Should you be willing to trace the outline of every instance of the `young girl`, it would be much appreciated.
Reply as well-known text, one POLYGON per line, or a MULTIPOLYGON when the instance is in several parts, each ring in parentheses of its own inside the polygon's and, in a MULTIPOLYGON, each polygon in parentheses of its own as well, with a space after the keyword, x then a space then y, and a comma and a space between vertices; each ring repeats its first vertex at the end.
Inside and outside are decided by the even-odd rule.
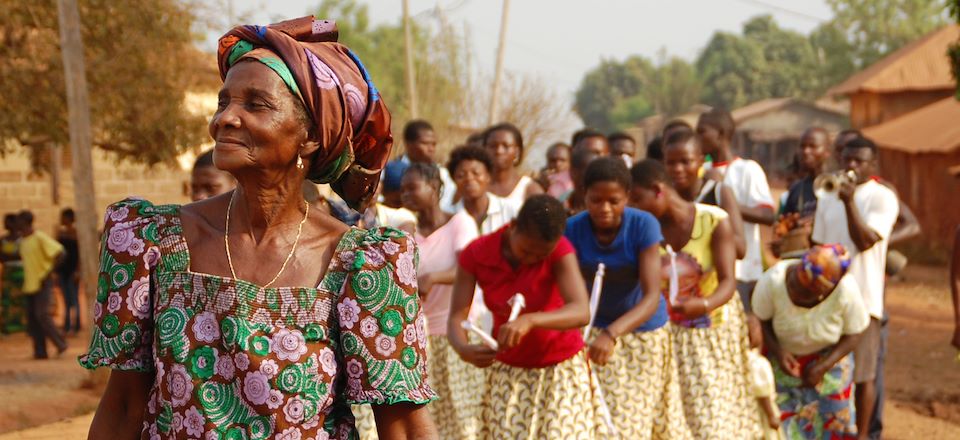
POLYGON ((725 212, 720 208, 687 202, 670 185, 664 166, 655 160, 645 160, 632 168, 631 204, 652 213, 660 221, 664 239, 662 280, 670 311, 673 354, 676 362, 686 423, 694 438, 756 438, 761 434, 754 410, 755 404, 748 393, 746 382, 746 354, 748 347, 743 308, 735 291, 734 269, 735 253, 732 229, 725 212))
POLYGON ((630 185, 630 172, 619 157, 598 158, 587 167, 584 177, 586 211, 569 218, 565 235, 577 250, 577 256, 584 279, 590 289, 599 263, 605 264, 605 276, 591 335, 589 354, 592 361, 618 434, 624 439, 684 438, 684 426, 675 366, 672 362, 666 303, 660 300, 660 267, 659 244, 662 240, 659 222, 650 214, 638 209, 626 207, 630 185))
POLYGON ((517 169, 523 159, 523 139, 520 130, 511 123, 501 123, 488 128, 484 133, 484 147, 493 158, 494 162, 493 178, 490 187, 490 192, 507 200, 518 210, 525 200, 530 196, 544 193, 544 189, 533 178, 521 174, 517 169))
POLYGON ((478 236, 476 225, 465 210, 451 216, 442 210, 440 204, 443 185, 439 170, 434 164, 412 163, 402 178, 401 190, 403 206, 417 214, 417 231, 415 238, 420 251, 419 280, 418 285, 424 313, 427 319, 429 382, 441 398, 428 407, 442 438, 471 440, 476 438, 479 422, 479 409, 485 377, 485 371, 466 363, 458 357, 448 342, 446 327, 450 310, 452 286, 455 277, 457 255, 478 236))
POLYGON ((469 244, 460 256, 448 325, 450 344, 466 362, 488 369, 486 392, 481 409, 481 438, 512 439, 569 438, 591 439, 605 433, 583 348, 581 329, 589 320, 588 300, 572 247, 563 236, 566 214, 561 203, 549 196, 541 195, 527 199, 514 223, 469 244), (498 351, 480 344, 470 344, 461 324, 467 317, 477 284, 482 288, 484 301, 494 316, 493 334, 499 343, 498 351), (516 320, 508 321, 516 294, 522 295, 525 305, 516 320))

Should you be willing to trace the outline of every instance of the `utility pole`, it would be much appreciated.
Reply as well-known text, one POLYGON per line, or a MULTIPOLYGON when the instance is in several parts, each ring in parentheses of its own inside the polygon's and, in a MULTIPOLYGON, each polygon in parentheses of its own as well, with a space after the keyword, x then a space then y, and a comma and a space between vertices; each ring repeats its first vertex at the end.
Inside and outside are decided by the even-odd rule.
POLYGON ((413 55, 413 50, 412 33, 409 14, 409 0, 403 0, 402 5, 404 36, 405 60, 406 64, 405 75, 407 91, 409 98, 410 119, 414 119, 419 118, 418 103, 415 80, 415 75, 413 55))
POLYGON ((503 62, 505 47, 506 32, 508 25, 509 6, 510 0, 503 0, 503 5, 498 47, 494 80, 490 106, 488 117, 488 125, 495 124, 499 113, 501 86, 503 72, 503 62))
MULTIPOLYGON (((76 0, 57 0, 61 48, 64 67, 68 109, 69 137, 70 139, 76 210, 75 208, 82 285, 90 312, 97 293, 97 284, 99 261, 98 257, 97 218, 91 157, 92 139, 89 106, 80 18, 76 0)), ((92 313, 84 313, 85 327, 92 328, 92 313)))

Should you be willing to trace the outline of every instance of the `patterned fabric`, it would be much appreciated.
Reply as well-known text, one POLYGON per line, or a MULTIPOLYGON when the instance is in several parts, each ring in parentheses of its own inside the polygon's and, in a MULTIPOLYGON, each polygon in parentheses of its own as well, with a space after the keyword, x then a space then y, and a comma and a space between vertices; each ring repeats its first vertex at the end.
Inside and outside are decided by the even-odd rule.
POLYGON ((238 60, 249 55, 274 70, 303 103, 315 126, 315 140, 323 146, 311 161, 307 177, 316 183, 328 183, 354 209, 364 206, 376 190, 380 177, 380 172, 389 157, 393 141, 390 129, 390 115, 369 75, 358 57, 346 47, 337 43, 338 33, 334 22, 308 16, 266 26, 245 25, 236 27, 220 38, 218 52, 219 69, 222 79, 238 60))
POLYGON ((756 402, 748 391, 746 380, 747 374, 747 353, 749 345, 743 308, 738 295, 733 295, 732 299, 722 307, 729 319, 722 324, 707 328, 689 328, 677 325, 671 326, 674 356, 677 364, 682 402, 686 423, 695 439, 740 439, 757 438, 762 434, 755 412, 756 402))
POLYGON ((4 264, 0 282, 0 332, 5 333, 12 333, 22 331, 25 329, 26 304, 25 297, 22 292, 22 287, 24 276, 23 267, 18 264, 4 264))
POLYGON ((485 392, 486 371, 462 360, 450 344, 447 336, 428 336, 428 352, 430 361, 428 368, 431 385, 440 398, 428 407, 439 433, 441 439, 473 440, 478 438, 480 419, 480 409, 485 392))
MULTIPOLYGON (((676 366, 672 353, 670 332, 668 326, 648 332, 637 332, 625 334, 619 338, 617 347, 606 365, 591 364, 596 374, 619 438, 632 440, 667 439, 689 439, 693 437, 685 424, 676 366)), ((595 338, 600 331, 592 328, 590 337, 595 338)))
MULTIPOLYGON (((728 216, 721 208, 702 204, 695 204, 695 220, 690 239, 681 250, 677 251, 675 259, 679 284, 677 298, 696 297, 708 297, 714 293, 718 284, 717 274, 713 262, 711 243, 713 232, 717 225, 728 216)), ((722 324, 727 318, 727 307, 718 307, 709 314, 691 320, 675 313, 669 314, 674 325, 691 328, 707 328, 722 324)), ((665 249, 661 248, 661 269, 662 291, 669 292, 670 273, 673 268, 672 259, 665 249)), ((667 295, 668 309, 671 299, 667 295)))
MULTIPOLYGON (((824 375, 822 382, 815 388, 801 386, 801 380, 785 373, 774 358, 770 360, 774 370, 778 396, 777 403, 782 413, 782 421, 781 430, 789 440, 850 439, 857 439, 857 433, 853 394, 853 376, 854 366, 853 357, 850 353, 840 361, 824 375)), ((826 354, 825 352, 797 358, 804 366, 826 354)))
POLYGON ((359 440, 379 440, 379 438, 374 415, 371 405, 352 405, 352 411, 354 415, 356 427, 359 435, 359 440))
POLYGON ((146 201, 129 199, 108 207, 102 244, 99 285, 94 312, 96 322, 89 351, 78 360, 87 369, 105 366, 120 370, 148 372, 155 375, 143 426, 143 438, 318 438, 355 438, 355 431, 348 403, 394 404, 400 402, 427 403, 436 396, 426 383, 425 326, 416 293, 417 247, 401 232, 389 229, 370 231, 352 229, 342 237, 319 288, 288 287, 264 288, 242 280, 190 272, 190 254, 182 232, 178 205, 155 206, 146 201))
POLYGON ((480 438, 521 440, 558 439, 584 440, 602 438, 608 438, 610 434, 603 420, 596 378, 589 370, 585 355, 583 351, 561 363, 546 368, 528 368, 514 367, 498 362, 488 367, 487 390, 481 409, 480 438))
POLYGON ((829 290, 834 288, 840 281, 846 273, 851 263, 851 257, 845 248, 839 244, 827 244, 813 247, 803 255, 799 266, 798 281, 805 287, 819 291, 823 289, 829 290))

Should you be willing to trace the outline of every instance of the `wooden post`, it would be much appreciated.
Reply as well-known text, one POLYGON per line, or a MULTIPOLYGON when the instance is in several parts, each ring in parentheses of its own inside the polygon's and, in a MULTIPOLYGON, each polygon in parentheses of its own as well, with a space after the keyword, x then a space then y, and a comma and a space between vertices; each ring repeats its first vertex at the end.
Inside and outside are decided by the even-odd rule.
POLYGON ((496 63, 495 73, 488 118, 488 125, 492 125, 497 122, 499 112, 500 100, 501 86, 503 71, 503 61, 505 49, 505 44, 506 32, 508 24, 509 6, 510 0, 504 0, 502 14, 496 63))
POLYGON ((52 143, 47 145, 49 145, 51 157, 50 167, 51 181, 51 196, 53 205, 58 206, 61 204, 60 189, 60 185, 62 173, 62 149, 58 143, 52 143))
POLYGON ((413 50, 412 33, 409 14, 409 0, 403 0, 402 5, 404 36, 405 62, 405 75, 407 91, 409 98, 410 119, 415 119, 419 117, 418 104, 415 79, 415 69, 413 57, 413 50))
MULTIPOLYGON (((62 55, 64 67, 69 115, 69 133, 72 158, 72 171, 74 183, 76 223, 78 239, 81 282, 90 312, 96 297, 99 261, 98 256, 97 220, 99 216, 96 211, 91 151, 92 147, 92 139, 89 106, 80 18, 76 0, 57 0, 62 55)), ((83 313, 84 325, 89 329, 92 325, 92 313, 83 313)))

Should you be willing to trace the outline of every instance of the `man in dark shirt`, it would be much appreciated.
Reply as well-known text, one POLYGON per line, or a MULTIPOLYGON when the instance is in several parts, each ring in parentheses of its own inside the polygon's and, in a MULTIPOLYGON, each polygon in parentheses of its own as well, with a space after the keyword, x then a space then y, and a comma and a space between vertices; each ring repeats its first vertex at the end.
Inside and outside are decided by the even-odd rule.
POLYGON ((80 315, 78 298, 79 278, 78 274, 79 262, 77 234, 75 226, 75 214, 72 208, 66 208, 61 211, 60 227, 57 234, 57 239, 64 248, 64 256, 63 260, 56 270, 59 279, 59 283, 64 298, 65 310, 63 330, 64 334, 76 334, 80 329, 80 315))
POLYGON ((829 134, 822 127, 811 127, 802 134, 797 154, 800 178, 790 186, 775 229, 777 237, 771 242, 771 248, 775 255, 783 257, 789 256, 803 251, 809 247, 809 238, 812 231, 812 220, 816 211, 817 201, 814 189, 814 179, 823 172, 827 160, 830 156, 829 143, 829 134))

